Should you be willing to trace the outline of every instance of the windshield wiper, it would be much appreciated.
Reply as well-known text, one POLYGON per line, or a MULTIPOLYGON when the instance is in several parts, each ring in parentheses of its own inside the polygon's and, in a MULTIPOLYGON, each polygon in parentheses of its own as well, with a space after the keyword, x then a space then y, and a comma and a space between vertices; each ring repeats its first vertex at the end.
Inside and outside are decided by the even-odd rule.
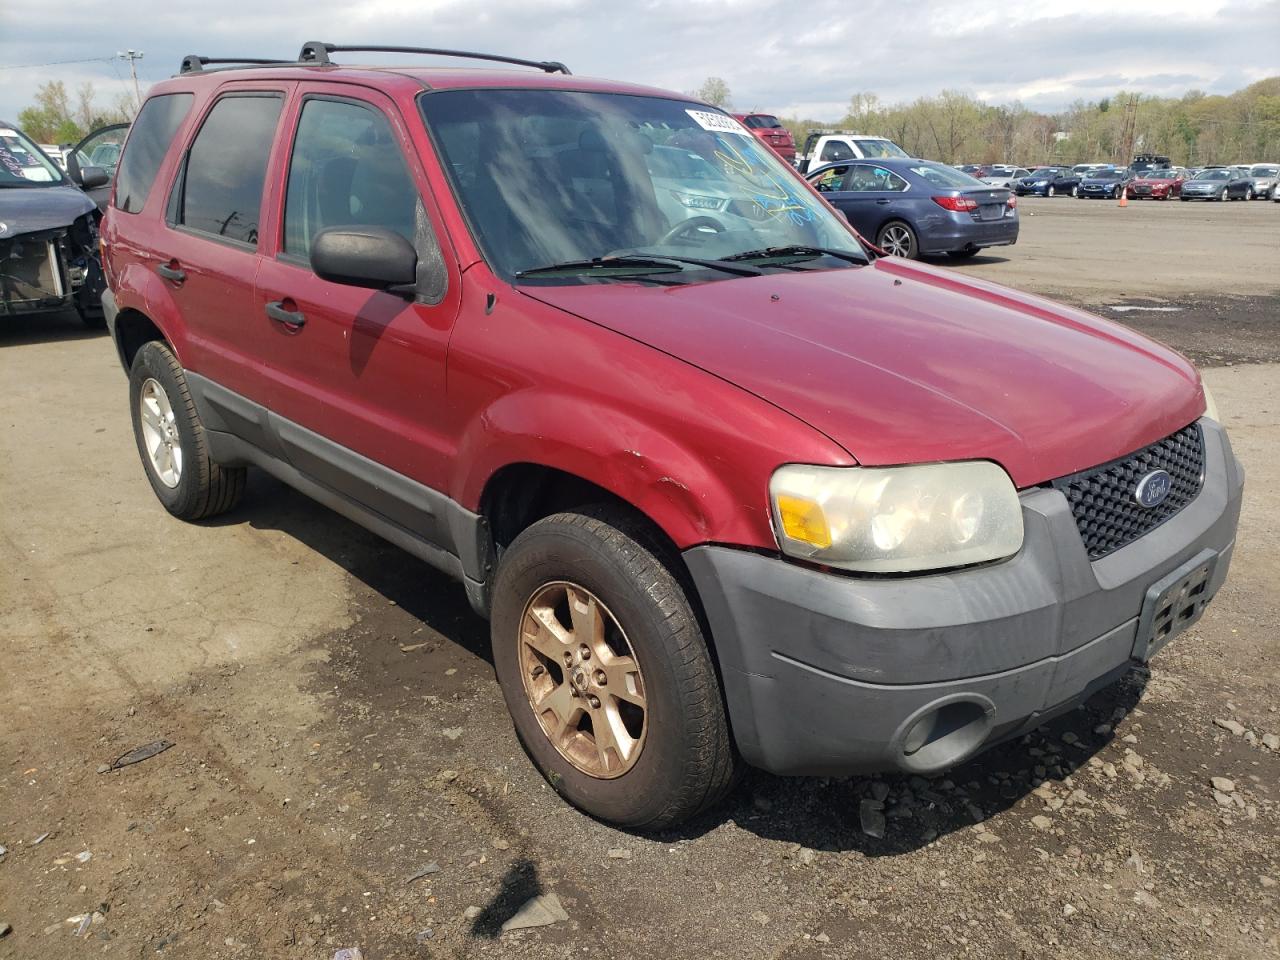
POLYGON ((739 261, 759 259, 786 258, 804 258, 811 259, 825 255, 851 263, 864 264, 868 263, 868 258, 855 253, 808 245, 774 246, 757 250, 746 251, 722 258, 726 261, 739 261))
POLYGON ((623 254, 583 260, 574 260, 516 271, 515 277, 521 278, 559 272, 577 272, 610 271, 607 275, 624 276, 629 269, 646 270, 669 268, 674 271, 681 271, 684 264, 719 270, 741 276, 757 276, 762 274, 761 270, 755 267, 725 263, 721 261, 676 256, 636 254, 623 254))

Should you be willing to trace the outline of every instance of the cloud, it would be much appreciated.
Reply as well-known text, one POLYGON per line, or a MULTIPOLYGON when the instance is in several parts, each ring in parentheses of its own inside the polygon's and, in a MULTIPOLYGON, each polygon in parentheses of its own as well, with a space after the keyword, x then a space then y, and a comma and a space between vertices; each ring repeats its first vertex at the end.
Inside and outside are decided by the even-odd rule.
MULTIPOLYGON (((1009 11, 975 13, 972 0, 922 0, 914 2, 812 0, 804 5, 778 0, 642 0, 624 6, 587 0, 370 0, 359 5, 331 0, 280 0, 274 3, 117 0, 112 5, 84 5, 53 23, 29 5, 7 4, 0 11, 0 65, 110 57, 125 47, 146 51, 138 72, 143 85, 174 73, 184 53, 294 57, 304 40, 412 44, 482 50, 566 61, 576 72, 688 91, 713 74, 727 80, 737 106, 837 120, 852 93, 871 90, 886 101, 909 100, 951 87, 995 102, 1019 99, 1040 109, 1055 110, 1079 98, 1097 98, 1121 88, 1161 94, 1179 93, 1191 87, 1224 94, 1259 77, 1280 73, 1280 49, 1274 39, 1280 13, 1277 0, 1166 0, 1150 18, 1136 8, 1049 16, 1036 14, 1036 5, 1005 4, 1009 11)), ((91 79, 107 100, 131 91, 126 63, 114 61, 0 71, 0 117, 14 118, 42 81, 62 78, 70 87, 91 79)))

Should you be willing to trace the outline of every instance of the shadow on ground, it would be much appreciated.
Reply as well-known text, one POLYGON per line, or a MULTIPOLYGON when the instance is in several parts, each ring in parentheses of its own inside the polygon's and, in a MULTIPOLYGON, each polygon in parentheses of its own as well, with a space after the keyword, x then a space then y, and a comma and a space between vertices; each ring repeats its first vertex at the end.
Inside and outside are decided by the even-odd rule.
MULTIPOLYGON (((0 316, 0 348, 47 342, 71 341, 106 338, 106 329, 101 327, 93 328, 86 326, 74 309, 51 313, 25 314, 13 316, 0 316)), ((115 357, 114 351, 106 353, 107 357, 115 357)))
MULTIPOLYGON (((1094 694, 1087 702, 1032 733, 997 746, 965 764, 933 778, 902 775, 844 778, 780 778, 752 769, 728 799, 681 829, 653 837, 665 843, 696 839, 730 822, 758 836, 821 851, 858 851, 871 858, 912 852, 942 836, 992 818, 1020 802, 1044 780, 1061 781, 1075 772, 1112 741, 1112 730, 1141 698, 1149 674, 1136 667, 1120 681, 1094 694), (883 839, 864 832, 861 811, 864 799, 881 802, 885 823, 883 839)), ((454 580, 259 471, 252 471, 244 502, 237 510, 210 523, 280 530, 331 560, 388 602, 366 615, 366 620, 395 617, 400 623, 422 623, 437 633, 444 648, 452 644, 491 664, 488 624, 472 612, 461 586, 454 580)), ((396 644, 360 644, 350 650, 364 683, 345 687, 345 696, 366 700, 369 709, 379 710, 383 696, 397 697, 402 684, 421 682, 420 667, 407 663, 396 644)), ((541 891, 532 863, 517 863, 494 902, 475 923, 476 935, 492 936, 516 907, 541 891)), ((495 689, 492 709, 505 709, 495 689)), ((376 622, 370 629, 375 633, 390 628, 376 622)))

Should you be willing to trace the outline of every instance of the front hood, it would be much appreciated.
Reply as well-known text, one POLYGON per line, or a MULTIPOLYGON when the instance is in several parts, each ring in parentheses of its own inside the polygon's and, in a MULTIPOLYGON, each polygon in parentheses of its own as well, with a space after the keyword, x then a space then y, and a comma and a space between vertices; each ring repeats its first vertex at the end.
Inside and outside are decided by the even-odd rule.
POLYGON ((96 208, 93 201, 76 186, 61 186, 0 188, 0 223, 7 224, 7 230, 0 236, 4 238, 67 226, 80 216, 96 208))
POLYGON ((687 361, 780 407, 829 436, 865 466, 980 458, 1000 462, 1020 488, 1030 486, 1114 459, 1174 432, 1203 413, 1196 369, 1180 355, 1116 324, 1046 300, 924 266, 884 257, 867 267, 785 274, 658 288, 623 283, 570 286, 520 286, 520 292, 687 361))

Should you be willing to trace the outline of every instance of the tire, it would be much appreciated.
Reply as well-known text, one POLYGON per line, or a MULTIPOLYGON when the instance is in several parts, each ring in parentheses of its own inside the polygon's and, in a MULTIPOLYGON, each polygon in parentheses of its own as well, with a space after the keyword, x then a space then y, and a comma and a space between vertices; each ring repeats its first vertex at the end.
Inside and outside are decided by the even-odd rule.
POLYGON ((1244 199, 1246 201, 1252 201, 1254 198, 1254 192, 1252 186, 1246 188, 1244 199))
POLYGON ((1073 186, 1071 193, 1071 197, 1079 197, 1079 190, 1078 186, 1073 186))
POLYGON ((168 512, 181 519, 191 521, 206 519, 228 511, 238 504, 243 492, 247 469, 243 467, 227 467, 210 460, 206 435, 189 392, 182 367, 167 345, 157 340, 143 345, 136 354, 130 371, 129 392, 132 420, 138 452, 151 487, 168 512), (155 457, 148 450, 166 437, 172 453, 166 458, 163 452, 155 457), (144 391, 150 418, 144 424, 143 407, 144 391), (166 463, 171 467, 176 463, 177 471, 160 469, 166 463))
POLYGON ((494 585, 491 630, 496 673, 520 741, 537 768, 566 800, 594 817, 622 827, 650 831, 673 827, 713 805, 733 786, 738 766, 714 665, 697 616, 662 547, 643 522, 611 507, 587 507, 578 512, 553 514, 524 530, 503 554, 494 585), (630 653, 636 688, 643 693, 644 707, 638 723, 634 707, 611 758, 596 737, 594 724, 604 716, 619 721, 626 699, 608 696, 620 683, 597 685, 600 675, 591 664, 620 669, 615 655, 630 653), (612 643, 593 657, 561 666, 563 656, 579 657, 578 637, 594 619, 584 612, 594 603, 612 643), (544 723, 565 734, 565 747, 557 746, 544 723), (535 628, 551 615, 563 632, 535 628), (621 744, 625 738, 636 753, 624 757, 621 744), (540 714, 534 704, 537 697, 549 706, 540 714), (563 693, 550 706, 551 691, 563 693), (534 651, 533 638, 548 655, 534 651), (581 619, 571 618, 571 603, 581 619))
POLYGON ((919 255, 919 248, 918 239, 915 232, 910 225, 900 220, 894 220, 882 226, 876 236, 876 246, 890 255, 910 259, 917 259, 919 255))
POLYGON ((1225 202, 1229 201, 1230 197, 1228 188, 1224 187, 1220 193, 1218 198, 1220 202, 1225 202))
POLYGON ((1045 197, 1054 197, 1056 194, 1055 186, 1050 185, 1046 188, 1045 197))

